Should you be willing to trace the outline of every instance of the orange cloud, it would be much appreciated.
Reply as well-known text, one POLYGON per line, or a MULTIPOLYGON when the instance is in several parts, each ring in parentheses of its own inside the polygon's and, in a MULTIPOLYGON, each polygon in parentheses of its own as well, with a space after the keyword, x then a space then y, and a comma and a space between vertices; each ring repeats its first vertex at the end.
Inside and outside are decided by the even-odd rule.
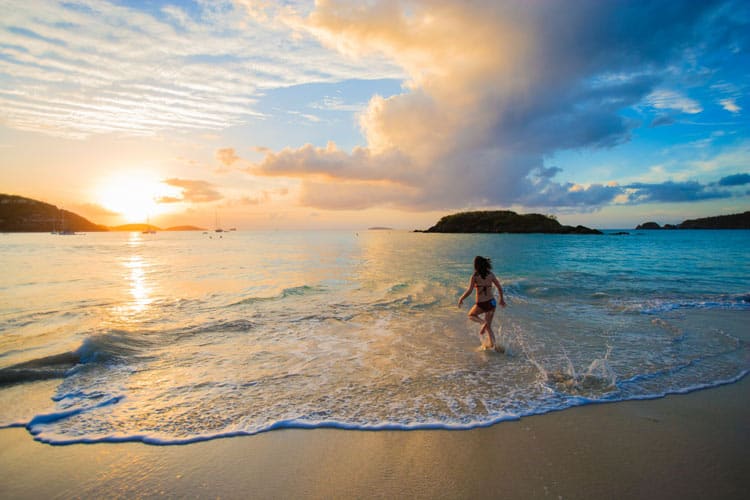
POLYGON ((202 203, 217 201, 223 199, 223 195, 216 190, 214 185, 208 182, 199 180, 190 180, 174 178, 163 180, 162 182, 167 185, 182 189, 182 197, 162 197, 157 200, 158 203, 175 203, 179 202, 202 203))
POLYGON ((215 155, 216 159, 222 163, 226 167, 230 167, 234 163, 240 159, 233 148, 223 148, 216 150, 215 155))

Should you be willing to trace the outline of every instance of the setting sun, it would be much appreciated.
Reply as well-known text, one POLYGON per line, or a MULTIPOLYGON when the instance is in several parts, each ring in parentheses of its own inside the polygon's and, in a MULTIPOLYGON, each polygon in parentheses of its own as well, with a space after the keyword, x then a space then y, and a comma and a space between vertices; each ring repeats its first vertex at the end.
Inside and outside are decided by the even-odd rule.
POLYGON ((165 205, 158 202, 161 198, 179 196, 180 192, 178 188, 169 186, 161 182, 153 176, 142 172, 135 172, 131 173, 123 173, 110 177, 101 183, 95 192, 99 204, 105 208, 119 214, 129 223, 144 222, 149 218, 169 211, 165 205))

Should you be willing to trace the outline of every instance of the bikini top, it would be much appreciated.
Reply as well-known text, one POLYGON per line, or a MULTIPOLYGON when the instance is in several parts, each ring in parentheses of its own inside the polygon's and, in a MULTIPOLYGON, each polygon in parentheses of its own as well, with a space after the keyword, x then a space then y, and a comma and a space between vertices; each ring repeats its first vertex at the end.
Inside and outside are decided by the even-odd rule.
POLYGON ((486 278, 482 278, 478 273, 474 273, 475 286, 477 290, 480 295, 488 295, 491 290, 492 284, 492 278, 491 280, 492 273, 488 273, 486 278), (479 283, 481 279, 486 284, 479 283))

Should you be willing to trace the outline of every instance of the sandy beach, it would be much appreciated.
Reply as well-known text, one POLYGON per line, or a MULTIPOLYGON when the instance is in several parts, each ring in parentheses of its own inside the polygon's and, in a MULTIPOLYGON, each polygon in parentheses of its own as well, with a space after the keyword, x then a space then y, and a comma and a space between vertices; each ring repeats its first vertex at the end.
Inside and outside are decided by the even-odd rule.
POLYGON ((53 446, 35 442, 25 429, 0 430, 0 498, 139 497, 266 498, 728 498, 747 498, 750 493, 748 449, 750 445, 750 379, 746 378, 735 384, 661 399, 591 405, 468 431, 348 431, 332 429, 271 431, 260 435, 173 446, 151 446, 137 443, 53 446))

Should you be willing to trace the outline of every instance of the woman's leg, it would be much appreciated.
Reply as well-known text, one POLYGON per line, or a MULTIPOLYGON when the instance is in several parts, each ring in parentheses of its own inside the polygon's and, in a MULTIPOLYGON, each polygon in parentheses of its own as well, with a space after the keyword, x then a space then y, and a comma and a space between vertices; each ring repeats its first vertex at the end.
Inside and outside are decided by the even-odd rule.
POLYGON ((491 325, 495 312, 495 308, 486 314, 485 319, 487 327, 487 331, 488 331, 491 342, 491 346, 496 351, 500 353, 504 353, 505 349, 502 345, 498 344, 493 329, 492 331, 491 325))
POLYGON ((479 315, 484 313, 484 311, 475 304, 470 310, 468 314, 468 318, 472 321, 483 324, 485 323, 485 320, 481 319, 479 315))
POLYGON ((485 314, 486 319, 486 313, 480 308, 476 304, 469 310, 468 317, 471 321, 482 324, 482 325, 479 331, 480 341, 481 337, 485 332, 487 328, 486 320, 479 317, 480 314, 485 314))
POLYGON ((494 317, 495 310, 493 309, 485 313, 485 327, 484 327, 489 335, 490 340, 491 344, 490 347, 495 349, 496 345, 496 339, 493 331, 491 327, 492 322, 494 317))

